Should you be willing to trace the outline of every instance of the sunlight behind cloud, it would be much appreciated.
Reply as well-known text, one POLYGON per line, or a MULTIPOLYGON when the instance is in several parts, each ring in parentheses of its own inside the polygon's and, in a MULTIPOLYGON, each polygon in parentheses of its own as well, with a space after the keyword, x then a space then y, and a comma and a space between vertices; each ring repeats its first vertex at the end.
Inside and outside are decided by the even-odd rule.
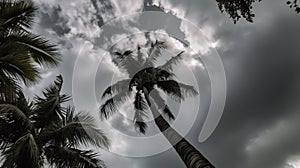
POLYGON ((290 159, 287 161, 287 166, 286 164, 285 168, 300 168, 300 157, 298 156, 296 157, 294 157, 290 159))

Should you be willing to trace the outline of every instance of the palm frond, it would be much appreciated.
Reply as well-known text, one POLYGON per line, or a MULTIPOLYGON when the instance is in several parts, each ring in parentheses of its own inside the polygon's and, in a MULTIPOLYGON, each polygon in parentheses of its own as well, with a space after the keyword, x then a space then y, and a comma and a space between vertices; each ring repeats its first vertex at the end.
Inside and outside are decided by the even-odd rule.
POLYGON ((117 55, 117 56, 122 58, 122 56, 123 54, 119 52, 113 52, 113 54, 117 55))
POLYGON ((169 71, 173 71, 173 65, 175 65, 179 63, 182 59, 182 54, 185 52, 183 51, 182 51, 175 56, 168 60, 166 63, 159 67, 159 68, 169 71))
POLYGON ((1 149, 5 149, 8 145, 15 142, 19 137, 24 135, 27 131, 31 131, 33 127, 33 126, 30 119, 31 104, 27 101, 23 93, 19 91, 15 91, 17 92, 12 96, 8 95, 4 95, 4 98, 0 100, 0 147, 1 149))
POLYGON ((64 116, 64 112, 65 112, 61 105, 61 103, 63 103, 70 100, 70 96, 64 94, 60 94, 61 88, 62 88, 63 80, 61 75, 60 75, 56 78, 55 82, 43 91, 43 97, 36 96, 34 105, 35 107, 34 111, 35 115, 33 118, 37 127, 43 127, 53 122, 58 121, 64 116))
MULTIPOLYGON (((146 133, 147 125, 142 117, 139 116, 141 115, 135 115, 136 120, 134 120, 134 125, 137 131, 143 134, 144 134, 146 133)), ((140 113, 135 113, 138 114, 140 113)))
POLYGON ((12 79, 7 77, 1 72, 0 73, 0 102, 3 103, 8 101, 9 100, 16 98, 18 93, 21 91, 21 88, 18 82, 12 79))
POLYGON ((174 75, 174 74, 162 69, 152 67, 148 67, 146 68, 145 68, 136 73, 131 79, 129 85, 129 90, 133 90, 131 89, 135 86, 139 87, 138 88, 138 90, 143 90, 141 89, 145 86, 143 85, 147 85, 149 86, 153 84, 157 81, 160 80, 164 80, 172 78, 174 75))
POLYGON ((147 103, 144 99, 141 93, 139 92, 137 92, 135 96, 134 103, 134 107, 138 110, 146 111, 148 107, 147 103))
POLYGON ((73 167, 82 168, 104 168, 106 167, 103 161, 97 158, 97 153, 95 153, 89 150, 87 151, 81 150, 74 148, 68 147, 64 147, 50 146, 45 149, 45 153, 46 157, 51 165, 54 167, 61 168, 75 168, 73 167))
POLYGON ((94 125, 95 121, 93 117, 88 114, 81 112, 75 115, 74 112, 74 108, 69 107, 67 110, 66 115, 64 120, 66 121, 66 122, 63 127, 57 130, 53 133, 52 137, 54 137, 56 142, 61 142, 62 144, 66 142, 69 146, 77 146, 81 144, 82 145, 88 146, 90 144, 94 145, 99 147, 108 148, 110 143, 108 139, 104 133, 94 125))
POLYGON ((26 165, 26 167, 39 167, 39 152, 38 147, 32 134, 30 133, 29 133, 19 138, 8 150, 4 151, 4 159, 2 167, 5 168, 10 168, 15 167, 20 168, 26 165))
POLYGON ((163 110, 164 113, 168 116, 170 120, 174 120, 175 118, 175 117, 172 112, 168 106, 169 105, 165 105, 164 109, 163 110))
POLYGON ((163 111, 165 115, 166 114, 169 118, 170 120, 174 120, 175 118, 175 117, 169 107, 166 103, 166 102, 160 95, 158 90, 157 89, 153 89, 150 94, 150 95, 152 99, 155 103, 157 107, 157 109, 159 109, 163 111))
POLYGON ((26 49, 15 44, 11 42, 8 42, 0 46, 0 50, 7 51, 0 54, 4 54, 7 52, 9 53, 0 57, 0 68, 2 79, 6 77, 11 79, 20 80, 24 82, 27 85, 37 82, 37 81, 40 77, 39 75, 39 71, 35 65, 33 64, 31 59, 26 49), (12 47, 15 47, 19 49, 17 50, 14 48, 12 47))
POLYGON ((2 21, 1 26, 2 27, 6 30, 10 31, 5 33, 9 33, 12 31, 17 30, 24 30, 22 29, 31 27, 33 20, 34 20, 35 12, 37 9, 33 4, 32 2, 28 1, 20 1, 2 0, 0 3, 0 17, 2 21))
POLYGON ((32 128, 32 125, 30 119, 25 115, 23 111, 18 108, 17 106, 10 104, 0 104, 0 116, 5 116, 9 115, 13 117, 14 117, 15 122, 16 121, 21 122, 26 125, 28 129, 32 128))
POLYGON ((170 120, 174 120, 175 118, 172 112, 168 106, 165 101, 160 95, 158 90, 157 89, 153 89, 150 94, 150 95, 152 99, 155 103, 158 109, 161 109, 164 113, 165 114, 167 115, 170 120))
POLYGON ((125 56, 127 56, 133 53, 133 51, 129 50, 126 51, 122 54, 125 56))
POLYGON ((128 88, 130 80, 131 79, 124 79, 126 80, 122 80, 115 83, 110 86, 106 89, 105 90, 102 95, 102 99, 106 97, 108 95, 117 94, 125 90, 124 89, 124 88, 128 88))
POLYGON ((184 97, 193 97, 198 95, 199 94, 198 92, 193 86, 178 82, 181 92, 184 97))
POLYGON ((155 40, 157 41, 155 43, 151 43, 151 46, 148 51, 148 56, 144 65, 147 67, 153 67, 155 62, 156 62, 157 58, 161 56, 161 49, 167 49, 167 47, 164 42, 160 41, 155 40))
POLYGON ((35 62, 41 65, 54 66, 56 66, 61 59, 60 56, 57 51, 58 50, 56 45, 51 44, 48 40, 46 40, 41 37, 40 36, 27 33, 17 33, 19 34, 14 34, 9 36, 4 40, 11 41, 15 41, 20 44, 24 46, 29 52, 29 54, 33 59, 35 62))
POLYGON ((19 129, 17 128, 16 130, 16 125, 15 127, 14 123, 10 123, 10 118, 6 117, 0 116, 0 150, 1 152, 6 149, 13 143, 14 143, 17 138, 18 138, 19 134, 17 135, 16 136, 16 131, 17 133, 19 129), (13 132, 12 133, 12 128, 15 131, 13 132))
POLYGON ((131 92, 129 91, 123 91, 118 94, 107 100, 106 101, 100 108, 100 116, 103 120, 103 118, 107 119, 112 116, 116 111, 117 113, 118 108, 130 98, 131 94, 131 92))
POLYGON ((117 57, 117 59, 113 59, 114 64, 120 68, 120 69, 125 71, 130 77, 132 76, 141 69, 142 65, 142 64, 135 59, 132 55, 133 51, 129 50, 128 50, 123 53, 123 54, 119 52, 114 52, 114 56, 115 54, 117 57))
POLYGON ((179 102, 184 99, 183 95, 182 95, 180 87, 177 81, 173 80, 167 80, 165 81, 157 81, 157 87, 161 89, 165 92, 174 100, 179 102))
POLYGON ((186 97, 191 96, 197 96, 198 94, 197 90, 192 86, 177 82, 178 81, 172 80, 168 80, 164 81, 158 81, 157 84, 158 88, 162 89, 165 92, 174 100, 177 101, 184 100, 186 97))
POLYGON ((63 127, 57 131, 53 134, 53 138, 55 138, 55 142, 57 143, 59 142, 63 144, 66 144, 70 146, 76 146, 83 145, 87 146, 90 144, 100 147, 104 148, 108 148, 109 146, 109 140, 101 130, 96 128, 93 124, 82 122, 72 122, 63 127))
POLYGON ((148 118, 147 114, 147 110, 148 106, 147 103, 140 92, 137 92, 134 101, 135 113, 133 121, 134 123, 134 125, 139 132, 145 134, 147 126, 145 122, 144 121, 144 117, 148 118))
POLYGON ((156 80, 164 80, 173 78, 175 75, 175 74, 169 71, 163 69, 157 68, 155 68, 155 72, 154 74, 156 78, 156 80))
POLYGON ((13 144, 22 136, 27 133, 28 129, 29 130, 31 129, 27 127, 29 126, 25 124, 21 121, 16 120, 15 117, 9 114, 5 115, 0 115, 0 150, 4 150, 8 148, 13 144))
POLYGON ((120 67, 124 67, 122 68, 125 69, 129 76, 130 77, 131 77, 141 69, 142 67, 141 63, 136 60, 131 56, 133 55, 127 55, 129 56, 125 56, 127 57, 123 59, 120 64, 120 67))

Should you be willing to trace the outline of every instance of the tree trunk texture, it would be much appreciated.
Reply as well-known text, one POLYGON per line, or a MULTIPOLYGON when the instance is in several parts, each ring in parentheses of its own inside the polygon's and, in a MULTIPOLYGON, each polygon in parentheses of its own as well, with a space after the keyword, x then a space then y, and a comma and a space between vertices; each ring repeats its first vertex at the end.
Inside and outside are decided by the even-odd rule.
POLYGON ((153 100, 151 103, 150 108, 154 118, 155 118, 155 122, 159 129, 171 144, 176 151, 178 153, 182 160, 185 164, 187 168, 215 168, 198 150, 183 137, 175 130, 172 128, 159 112, 153 100))

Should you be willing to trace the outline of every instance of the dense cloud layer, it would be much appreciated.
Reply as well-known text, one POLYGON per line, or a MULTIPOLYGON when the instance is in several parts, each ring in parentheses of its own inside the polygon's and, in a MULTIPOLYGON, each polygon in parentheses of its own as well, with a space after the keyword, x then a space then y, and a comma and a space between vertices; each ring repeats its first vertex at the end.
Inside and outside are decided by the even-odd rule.
MULTIPOLYGON (((75 84, 83 89, 79 93, 82 97, 89 96, 85 91, 86 81, 93 77, 85 66, 95 66, 96 59, 102 59, 101 74, 97 74, 96 79, 98 95, 111 81, 112 75, 116 78, 125 78, 112 62, 109 53, 103 55, 106 47, 114 43, 114 40, 145 30, 146 25, 151 27, 151 23, 137 24, 137 20, 125 20, 111 30, 110 35, 103 34, 101 26, 113 18, 120 17, 131 13, 145 11, 165 11, 168 22, 163 18, 157 18, 157 22, 165 23, 166 27, 157 28, 161 32, 175 34, 183 39, 186 44, 201 43, 198 36, 192 33, 191 28, 179 19, 185 17, 201 28, 211 42, 212 47, 216 47, 223 61, 226 72, 228 91, 225 110, 219 126, 210 138, 204 143, 200 144, 197 140, 202 123, 201 117, 186 137, 219 168, 298 168, 300 157, 299 110, 297 99, 299 100, 299 91, 298 86, 300 82, 298 76, 300 60, 299 40, 300 18, 280 0, 266 0, 255 5, 254 12, 256 16, 253 24, 242 21, 235 25, 226 15, 220 13, 215 2, 211 0, 191 0, 181 1, 161 0, 145 1, 139 0, 119 1, 115 0, 111 1, 94 0, 88 1, 51 0, 46 2, 36 1, 40 8, 37 25, 32 29, 59 45, 63 57, 63 62, 58 69, 49 70, 44 72, 44 80, 36 86, 25 91, 30 94, 36 93, 53 80, 56 74, 62 73, 65 79, 64 91, 72 94, 72 78, 75 61, 78 57, 84 58, 80 68, 87 70, 75 75, 82 77, 82 82, 75 84), (113 38, 103 38, 113 36, 113 38), (142 5, 151 5, 146 7, 142 5)), ((184 167, 174 150, 170 150, 155 156, 143 158, 128 158, 102 151, 101 157, 106 161, 109 167, 137 168, 170 167, 180 168, 184 167)), ((109 122, 113 127, 128 134, 134 134, 134 130, 129 120, 129 126, 124 116, 117 116, 109 122)), ((199 113, 207 108, 209 98, 203 98, 210 93, 205 93, 208 87, 206 74, 198 69, 198 75, 197 80, 201 85, 204 92, 199 113)), ((131 142, 121 141, 117 136, 112 138, 113 148, 125 150, 138 150, 131 142)), ((119 43, 120 48, 131 47, 141 43, 145 43, 149 36, 142 34, 131 38, 128 43, 119 43)), ((88 99, 80 104, 84 109, 94 110, 88 99)), ((169 42, 174 45, 178 45, 174 39, 168 37, 169 42)), ((150 132, 155 132, 155 128, 150 128, 150 132)), ((203 51, 200 46, 196 52, 203 51)), ((193 58, 193 54, 189 55, 193 58)))

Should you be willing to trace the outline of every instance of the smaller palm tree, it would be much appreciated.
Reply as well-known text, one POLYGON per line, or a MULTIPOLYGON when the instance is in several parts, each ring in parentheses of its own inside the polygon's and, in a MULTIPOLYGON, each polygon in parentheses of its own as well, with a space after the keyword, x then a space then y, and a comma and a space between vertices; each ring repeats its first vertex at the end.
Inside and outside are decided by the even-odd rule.
POLYGON ((68 101, 71 97, 60 93, 63 82, 62 76, 58 76, 54 84, 43 91, 43 97, 36 96, 35 101, 29 103, 21 92, 18 92, 17 96, 4 100, 0 100, 0 149, 3 155, 2 168, 38 168, 49 163, 52 167, 65 168, 101 168, 105 167, 104 162, 97 157, 97 153, 90 150, 84 150, 77 148, 85 146, 92 145, 103 148, 108 148, 109 141, 102 131, 96 128, 94 124, 94 117, 82 112, 75 114, 74 107, 63 107, 62 104, 68 101))
POLYGON ((37 8, 30 1, 16 0, 0 0, 0 71, 0 96, 8 92, 7 89, 13 90, 19 90, 19 83, 22 82, 27 85, 36 83, 40 77, 39 66, 56 66, 60 60, 60 55, 58 54, 56 46, 52 44, 47 40, 39 36, 34 34, 29 31, 32 25, 37 8))

